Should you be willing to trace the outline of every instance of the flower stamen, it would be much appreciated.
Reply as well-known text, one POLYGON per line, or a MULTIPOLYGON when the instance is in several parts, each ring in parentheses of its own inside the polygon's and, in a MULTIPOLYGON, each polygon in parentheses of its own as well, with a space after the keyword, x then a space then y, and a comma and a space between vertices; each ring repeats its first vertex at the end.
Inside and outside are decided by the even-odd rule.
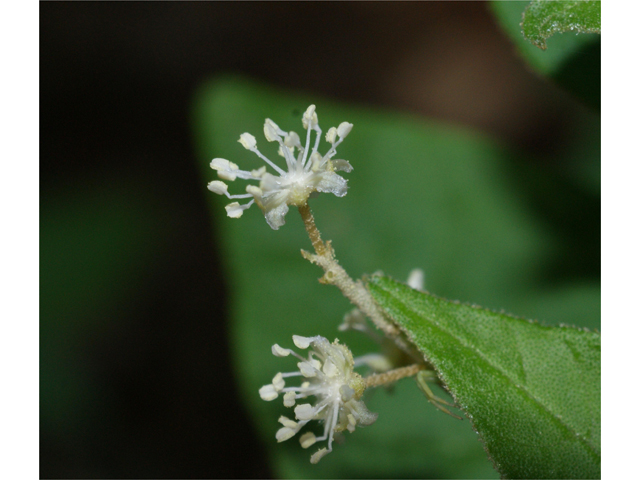
POLYGON ((272 353, 280 358, 291 354, 302 359, 297 363, 299 371, 275 374, 271 384, 263 386, 259 392, 262 399, 268 401, 274 400, 282 392, 284 407, 294 407, 295 421, 281 416, 279 421, 284 426, 277 431, 276 438, 279 442, 292 438, 304 425, 313 420, 324 421, 324 434, 318 438, 311 432, 307 432, 300 437, 300 443, 303 448, 308 448, 319 441, 327 441, 327 448, 322 448, 311 456, 311 462, 316 463, 325 455, 332 451, 334 434, 346 430, 353 433, 356 425, 369 425, 376 420, 377 414, 369 412, 361 398, 364 391, 364 381, 360 375, 354 371, 354 361, 350 350, 336 341, 332 343, 322 336, 311 337, 293 336, 294 345, 302 349, 311 348, 306 360, 292 350, 285 349, 276 344, 272 348, 272 353), (303 376, 306 380, 298 387, 285 387, 284 379, 294 376, 303 376), (317 399, 315 404, 308 403, 296 404, 296 400, 305 399, 314 395, 317 399))
POLYGON ((237 165, 225 159, 219 158, 212 159, 211 166, 223 180, 233 181, 237 178, 245 180, 260 180, 259 186, 250 185, 246 190, 247 194, 229 195, 225 182, 217 181, 210 182, 208 188, 214 193, 227 196, 228 199, 254 198, 249 204, 241 205, 235 202, 227 206, 227 215, 233 218, 238 218, 255 202, 265 215, 267 222, 273 229, 277 229, 285 223, 284 219, 290 205, 301 207, 306 204, 311 194, 315 192, 327 192, 342 198, 347 192, 347 181, 335 172, 340 171, 350 172, 353 167, 345 160, 329 161, 336 153, 336 148, 350 131, 353 125, 343 121, 338 128, 332 127, 326 137, 331 146, 324 156, 318 153, 322 131, 319 126, 315 106, 311 104, 304 113, 302 123, 307 132, 305 146, 301 145, 299 136, 294 132, 284 132, 275 122, 267 118, 264 125, 264 136, 270 142, 276 141, 279 145, 278 153, 284 157, 287 165, 287 171, 282 169, 259 151, 255 137, 248 133, 241 134, 239 141, 243 147, 255 154, 276 172, 278 176, 268 173, 265 166, 253 171, 240 170, 237 165), (310 151, 312 129, 316 135, 313 147, 310 151), (298 150, 297 159, 294 153, 298 150))

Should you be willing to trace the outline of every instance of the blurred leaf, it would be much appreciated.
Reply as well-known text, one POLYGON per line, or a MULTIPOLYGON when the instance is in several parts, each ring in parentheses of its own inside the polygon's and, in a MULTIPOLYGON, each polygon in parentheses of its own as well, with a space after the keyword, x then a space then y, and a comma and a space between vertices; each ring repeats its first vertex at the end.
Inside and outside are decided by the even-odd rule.
POLYGON ((485 444, 497 470, 506 478, 600 478, 600 334, 568 326, 550 327, 504 314, 445 300, 413 289, 389 278, 376 276, 367 284, 375 299, 385 312, 398 323, 434 367, 458 404, 466 413, 485 444))
MULTIPOLYGON (((315 103, 323 131, 346 120, 356 125, 338 151, 338 156, 350 161, 355 170, 344 176, 349 179, 349 193, 343 199, 324 194, 310 202, 323 237, 332 240, 340 262, 354 277, 381 269, 401 279, 415 266, 425 269, 428 288, 453 298, 472 299, 496 309, 515 311, 528 299, 547 290, 538 280, 553 261, 551 254, 559 248, 558 239, 545 220, 535 216, 520 188, 515 185, 507 167, 522 158, 481 135, 410 116, 359 107, 343 106, 321 98, 285 93, 232 75, 204 85, 195 98, 194 129, 203 175, 202 190, 205 194, 207 181, 217 178, 208 165, 213 156, 227 158, 243 168, 259 168, 260 161, 236 142, 242 132, 255 134, 261 152, 277 162, 281 159, 261 135, 264 119, 271 118, 284 130, 301 131, 301 115, 310 103, 315 103)), ((239 219, 227 219, 224 209, 225 199, 209 193, 213 218, 219 233, 229 288, 235 365, 242 395, 273 460, 277 476, 298 478, 379 477, 428 478, 493 478, 497 476, 470 425, 442 414, 429 405, 412 381, 400 382, 391 393, 379 390, 366 399, 367 407, 380 414, 376 423, 347 436, 345 445, 339 445, 316 466, 309 465, 309 452, 302 450, 296 440, 276 444, 277 418, 288 411, 280 404, 260 401, 257 391, 279 371, 292 371, 296 365, 271 355, 271 344, 291 345, 291 334, 335 336, 343 315, 352 307, 337 290, 316 283, 322 272, 300 258, 299 251, 311 247, 295 208, 288 213, 286 225, 277 231, 270 230, 258 208, 252 207, 239 219)), ((353 332, 343 332, 339 337, 357 356, 377 350, 377 345, 353 332)), ((245 185, 239 181, 229 185, 230 193, 242 193, 245 185)), ((599 312, 591 310, 583 322, 599 323, 599 312)))
POLYGON ((572 32, 577 33, 601 33, 601 20, 600 1, 585 0, 575 1, 563 1, 533 0, 524 12, 522 26, 524 36, 532 43, 543 50, 547 49, 546 40, 556 33, 572 32))
POLYGON ((518 51, 536 71, 552 80, 594 109, 600 111, 600 35, 589 34, 597 19, 599 34, 600 2, 531 2, 531 8, 528 1, 494 1, 490 4, 493 12, 502 28, 516 46, 518 51), (578 34, 576 30, 571 31, 571 19, 563 21, 555 20, 565 8, 574 8, 581 12, 583 8, 591 9, 594 13, 578 23, 586 29, 584 33, 578 34), (524 20, 529 34, 534 35, 538 42, 544 41, 545 49, 541 49, 525 39, 522 29, 524 20), (556 9, 556 13, 547 17, 544 12, 548 9, 556 9), (526 23, 525 8, 532 19, 540 19, 526 23), (571 7, 573 4, 592 4, 587 7, 571 7), (556 22, 555 26, 545 26, 545 21, 556 22), (536 25, 539 29, 537 37, 533 29, 536 25), (557 32, 561 34, 549 36, 557 32))

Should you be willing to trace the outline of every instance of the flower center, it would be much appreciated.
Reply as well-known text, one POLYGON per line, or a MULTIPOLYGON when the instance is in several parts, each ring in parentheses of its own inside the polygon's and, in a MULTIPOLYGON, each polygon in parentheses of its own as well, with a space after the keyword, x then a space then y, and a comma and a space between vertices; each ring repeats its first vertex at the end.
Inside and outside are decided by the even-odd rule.
POLYGON ((295 173, 290 180, 288 200, 288 204, 295 206, 301 206, 305 205, 313 189, 313 187, 309 184, 308 179, 309 175, 304 173, 295 173))

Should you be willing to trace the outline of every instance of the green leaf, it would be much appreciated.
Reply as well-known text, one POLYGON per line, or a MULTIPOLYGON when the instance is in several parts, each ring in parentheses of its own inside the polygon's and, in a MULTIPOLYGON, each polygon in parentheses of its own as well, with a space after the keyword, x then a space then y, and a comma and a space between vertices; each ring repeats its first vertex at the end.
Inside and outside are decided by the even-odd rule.
POLYGON ((546 40, 556 33, 570 32, 579 33, 601 33, 601 16, 600 1, 585 0, 575 1, 561 1, 535 0, 525 9, 522 25, 524 35, 530 42, 543 50, 547 49, 546 40))
POLYGON ((600 335, 589 330, 566 326, 549 326, 477 307, 449 301, 413 289, 389 278, 378 276, 370 279, 369 288, 375 299, 387 314, 397 322, 435 368, 459 406, 465 411, 486 447, 498 471, 507 478, 600 478, 600 335))
MULTIPOLYGON (((338 332, 336 328, 352 305, 335 289, 317 283, 322 271, 301 259, 300 249, 311 249, 298 213, 292 208, 279 231, 270 230, 258 208, 249 208, 240 220, 227 218, 223 207, 229 201, 207 191, 206 184, 217 177, 208 165, 213 157, 224 157, 244 168, 258 168, 259 160, 236 142, 242 132, 254 133, 262 153, 277 162, 281 160, 261 134, 265 117, 273 119, 282 129, 301 131, 300 117, 308 105, 315 102, 322 129, 347 121, 354 123, 353 131, 338 150, 338 156, 350 161, 355 171, 344 176, 349 179, 349 192, 343 199, 324 194, 309 202, 325 239, 331 239, 341 263, 353 277, 381 269, 403 278, 416 266, 425 269, 428 287, 454 298, 473 298, 490 307, 537 313, 538 303, 529 304, 531 298, 542 298, 564 284, 539 282, 542 274, 559 263, 554 255, 564 246, 564 237, 556 235, 546 213, 538 217, 514 172, 525 155, 510 151, 483 135, 416 117, 376 109, 337 104, 319 96, 296 94, 265 86, 234 75, 204 84, 196 95, 193 119, 196 145, 202 173, 202 193, 211 206, 212 221, 220 244, 228 289, 232 349, 239 390, 272 461, 275 476, 297 478, 493 478, 498 477, 468 421, 460 422, 431 408, 412 381, 399 382, 391 393, 378 390, 365 400, 370 410, 380 413, 376 423, 346 436, 346 441, 315 466, 309 463, 310 452, 302 450, 295 439, 279 444, 274 439, 278 417, 289 412, 281 403, 261 401, 257 392, 277 372, 295 369, 295 365, 271 355, 271 344, 291 346, 291 335, 321 335, 347 343, 356 356, 376 351, 379 346, 355 332, 338 332)), ((559 307, 553 320, 574 319, 576 298, 599 296, 599 289, 583 289, 580 294, 554 298, 559 307)), ((599 310, 579 311, 577 317, 586 325, 599 325, 599 310)), ((231 193, 242 193, 245 187, 238 179, 228 187, 231 193)), ((582 236, 590 236, 581 223, 582 236)))
MULTIPOLYGON (((600 110, 600 35, 583 33, 578 34, 571 31, 571 17, 557 21, 555 27, 543 26, 546 16, 542 13, 546 8, 559 10, 554 16, 549 12, 549 18, 558 18, 564 8, 577 8, 580 12, 585 6, 570 7, 576 3, 589 3, 593 13, 582 20, 580 24, 585 32, 594 28, 596 16, 600 17, 600 2, 532 2, 531 7, 527 1, 492 1, 490 6, 499 24, 517 48, 520 54, 534 70, 549 78, 594 109, 600 110), (522 29, 525 8, 530 16, 525 19, 528 32, 539 42, 544 42, 545 50, 525 39, 522 29), (566 26, 570 29, 566 32, 550 36, 566 26)), ((599 32, 599 19, 597 22, 599 32)))

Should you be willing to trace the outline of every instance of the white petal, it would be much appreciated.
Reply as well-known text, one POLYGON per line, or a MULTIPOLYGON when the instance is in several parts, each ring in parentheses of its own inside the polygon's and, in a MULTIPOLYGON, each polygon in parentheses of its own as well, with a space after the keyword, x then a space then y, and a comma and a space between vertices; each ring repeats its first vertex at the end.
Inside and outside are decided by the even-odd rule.
POLYGON ((312 405, 308 404, 302 404, 295 407, 294 411, 297 419, 300 420, 311 420, 316 414, 316 409, 312 405))
POLYGON ((281 203, 275 207, 265 212, 265 218, 267 222, 272 229, 277 230, 286 223, 284 218, 289 209, 286 203, 281 203))
POLYGON ((304 449, 308 448, 315 443, 316 443, 316 436, 311 432, 307 432, 299 438, 300 443, 302 447, 304 449))
POLYGON ((375 422, 379 414, 369 411, 366 406, 362 400, 358 401, 353 400, 349 405, 352 413, 354 417, 359 425, 369 425, 375 422))
POLYGON ((354 125, 348 122, 342 122, 339 126, 337 130, 337 133, 339 137, 343 138, 347 136, 350 132, 354 125))
POLYGON ((259 393, 261 398, 266 401, 271 401, 277 398, 278 396, 278 392, 277 392, 272 384, 269 384, 264 386, 260 388, 259 393))
POLYGON ((322 179, 317 185, 316 190, 320 192, 331 193, 339 197, 346 195, 347 191, 347 181, 339 175, 333 172, 328 172, 322 173, 322 179))
POLYGON ((226 194, 228 190, 228 187, 224 182, 216 180, 211 182, 208 185, 208 189, 214 193, 219 194, 217 195, 222 195, 226 194))
POLYGON ((317 464, 321 458, 322 458, 329 452, 326 448, 322 448, 312 455, 310 461, 313 464, 317 464))
POLYGON ((272 352, 274 356, 279 357, 285 357, 289 355, 290 355, 291 351, 287 349, 281 348, 278 344, 274 344, 272 347, 272 352))
POLYGON ((324 372, 327 377, 333 377, 338 373, 338 369, 334 363, 331 360, 327 359, 324 364, 322 368, 323 374, 324 372))
POLYGON ((339 390, 340 390, 341 397, 343 401, 343 402, 347 402, 353 398, 355 394, 355 390, 347 385, 342 385, 339 390))
MULTIPOLYGON (((269 173, 264 173, 261 178, 260 184, 260 188, 266 193, 271 193, 275 191, 282 191, 282 183, 280 177, 277 177, 269 173)), ((277 198, 277 203, 286 202, 286 194, 281 198, 277 198)))
POLYGON ((281 427, 276 433, 276 438, 278 442, 282 442, 287 440, 294 436, 297 432, 298 431, 288 427, 281 427))
POLYGON ((244 148, 250 150, 256 147, 257 142, 254 136, 248 133, 244 133, 240 135, 240 139, 238 141, 242 144, 244 148))
POLYGON ((348 173, 352 171, 354 169, 353 168, 350 163, 346 160, 342 159, 334 159, 336 160, 331 160, 331 163, 335 171, 343 171, 348 173))

